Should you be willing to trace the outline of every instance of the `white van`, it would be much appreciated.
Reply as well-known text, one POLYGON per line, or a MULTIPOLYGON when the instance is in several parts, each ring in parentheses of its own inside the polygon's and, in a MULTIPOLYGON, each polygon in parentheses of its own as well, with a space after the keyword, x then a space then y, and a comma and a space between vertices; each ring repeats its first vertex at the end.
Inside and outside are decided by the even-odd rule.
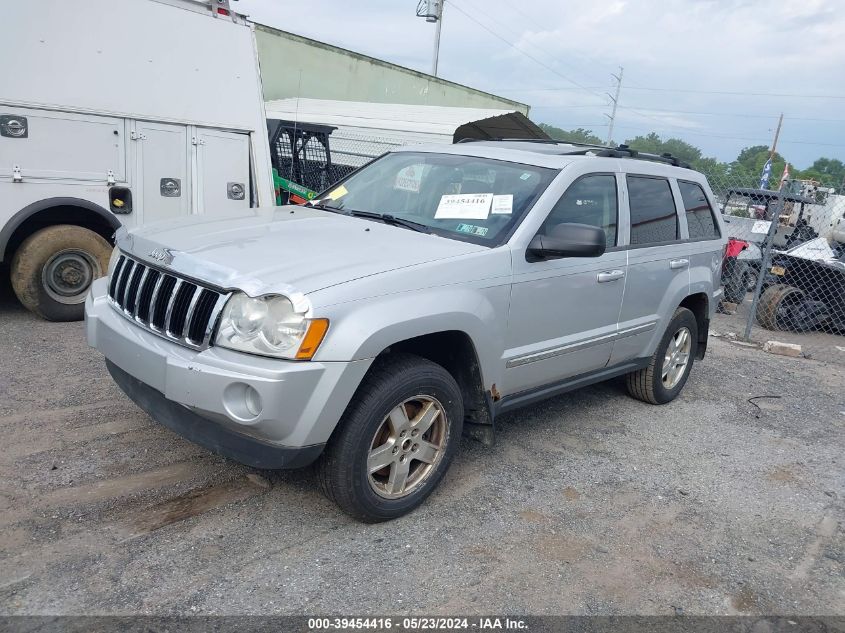
POLYGON ((11 275, 13 289, 25 307, 50 320, 82 319, 84 300, 92 280, 106 273, 113 234, 121 224, 129 228, 190 215, 216 215, 273 203, 273 187, 259 69, 252 23, 230 9, 228 0, 85 0, 31 0, 7 4, 0 25, 0 162, 0 262, 11 275))

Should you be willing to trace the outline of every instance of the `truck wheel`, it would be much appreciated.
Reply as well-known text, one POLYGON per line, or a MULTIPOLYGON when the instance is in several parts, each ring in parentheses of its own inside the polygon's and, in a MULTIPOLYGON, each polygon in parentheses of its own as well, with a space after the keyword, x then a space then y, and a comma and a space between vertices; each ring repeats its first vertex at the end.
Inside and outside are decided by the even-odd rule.
POLYGON ((82 319, 85 299, 92 282, 106 273, 112 248, 106 240, 93 231, 74 225, 58 225, 42 229, 27 238, 16 251, 11 263, 11 282, 15 293, 24 307, 48 320, 57 321, 72 321, 82 319))
POLYGON ((676 398, 683 388, 692 368, 698 345, 698 325, 694 314, 688 309, 680 307, 675 312, 648 366, 626 375, 626 385, 629 394, 636 399, 653 404, 665 404, 676 398))
POLYGON ((358 389, 329 442, 317 468, 320 485, 325 494, 349 515, 366 522, 380 522, 400 517, 420 505, 434 489, 448 468, 460 440, 464 413, 461 392, 453 377, 442 367, 426 359, 409 354, 391 353, 376 363, 358 389))
POLYGON ((769 330, 793 331, 802 332, 812 328, 812 319, 805 314, 804 303, 806 298, 804 292, 793 286, 782 284, 770 285, 761 295, 756 312, 756 319, 760 325, 769 330))

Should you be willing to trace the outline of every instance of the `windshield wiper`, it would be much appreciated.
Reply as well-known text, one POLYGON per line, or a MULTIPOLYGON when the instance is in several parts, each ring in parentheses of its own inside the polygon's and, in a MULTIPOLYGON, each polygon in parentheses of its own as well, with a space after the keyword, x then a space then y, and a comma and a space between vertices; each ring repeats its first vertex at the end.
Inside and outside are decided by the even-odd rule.
POLYGON ((356 217, 363 217, 365 218, 379 220, 386 224, 398 226, 425 233, 431 233, 431 229, 425 224, 397 217, 390 214, 384 214, 366 211, 348 210, 347 214, 356 217))
POLYGON ((314 203, 309 202, 305 205, 309 208, 314 208, 331 212, 337 213, 346 214, 346 211, 338 207, 328 205, 320 202, 314 203))

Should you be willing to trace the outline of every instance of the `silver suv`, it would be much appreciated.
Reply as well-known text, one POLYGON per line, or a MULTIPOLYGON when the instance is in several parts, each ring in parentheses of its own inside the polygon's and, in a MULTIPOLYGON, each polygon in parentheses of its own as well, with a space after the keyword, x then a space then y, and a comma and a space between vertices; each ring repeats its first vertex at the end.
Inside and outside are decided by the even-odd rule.
POLYGON ((653 404, 669 403, 682 390, 695 360, 704 357, 710 319, 720 298, 719 277, 726 238, 706 179, 669 156, 642 155, 628 149, 510 141, 485 141, 434 147, 414 147, 392 152, 360 169, 311 204, 254 210, 248 217, 191 220, 119 234, 107 277, 96 282, 86 303, 87 341, 105 355, 109 371, 122 389, 153 418, 191 440, 238 461, 259 468, 299 468, 317 460, 320 486, 345 511, 365 521, 385 521, 411 511, 431 493, 448 468, 463 432, 490 442, 496 418, 502 413, 598 381, 624 375, 631 396, 653 404))

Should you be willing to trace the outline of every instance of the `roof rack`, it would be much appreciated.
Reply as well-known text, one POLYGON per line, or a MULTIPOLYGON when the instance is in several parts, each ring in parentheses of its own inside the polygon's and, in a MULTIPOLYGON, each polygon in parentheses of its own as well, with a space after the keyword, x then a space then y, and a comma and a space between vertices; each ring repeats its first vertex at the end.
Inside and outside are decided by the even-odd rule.
POLYGON ((460 139, 457 143, 481 141, 512 142, 519 142, 574 146, 585 148, 582 150, 561 152, 561 155, 592 155, 601 157, 624 158, 631 158, 669 164, 678 167, 690 169, 690 164, 681 160, 670 153, 656 154, 641 152, 623 144, 614 147, 571 141, 561 141, 550 139, 526 139, 510 138, 476 139, 460 139))
MULTIPOLYGON (((614 148, 607 147, 600 150, 594 154, 598 156, 620 158, 631 158, 665 163, 675 166, 689 169, 690 165, 669 153, 656 154, 641 152, 631 148, 628 145, 622 144, 614 148)), ((583 152, 580 151, 576 154, 586 153, 591 150, 586 150, 583 152)), ((570 152, 571 155, 577 152, 570 152)))

